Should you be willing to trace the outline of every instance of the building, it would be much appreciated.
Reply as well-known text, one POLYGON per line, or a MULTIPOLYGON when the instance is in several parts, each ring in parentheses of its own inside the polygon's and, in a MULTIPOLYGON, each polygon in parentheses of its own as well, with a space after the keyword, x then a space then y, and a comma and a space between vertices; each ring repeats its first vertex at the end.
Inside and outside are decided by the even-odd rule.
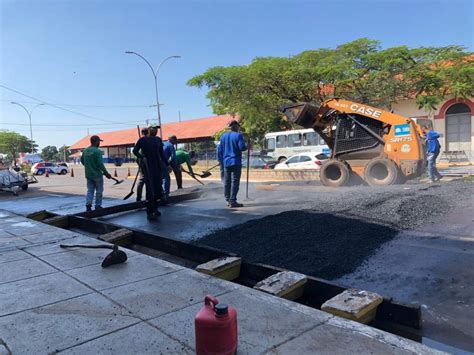
MULTIPOLYGON (((222 115, 164 124, 162 126, 162 136, 165 141, 170 135, 176 135, 180 143, 203 142, 214 140, 213 136, 227 127, 228 124, 231 120, 239 118, 231 115, 222 115)), ((140 136, 140 128, 136 127, 127 129, 107 132, 99 132, 94 134, 99 136, 103 141, 100 148, 103 152, 103 158, 104 162, 114 162, 118 159, 125 161, 132 159, 131 149, 140 136)), ((90 134, 72 145, 69 149, 75 153, 77 153, 90 145, 90 134)))
POLYGON ((392 108, 396 114, 408 117, 417 118, 428 118, 432 120, 434 130, 440 134, 441 154, 440 158, 444 158, 458 160, 474 160, 474 124, 472 123, 474 115, 474 98, 464 99, 456 99, 452 98, 446 100, 438 106, 436 111, 430 113, 418 108, 415 100, 404 100, 392 104, 392 108))

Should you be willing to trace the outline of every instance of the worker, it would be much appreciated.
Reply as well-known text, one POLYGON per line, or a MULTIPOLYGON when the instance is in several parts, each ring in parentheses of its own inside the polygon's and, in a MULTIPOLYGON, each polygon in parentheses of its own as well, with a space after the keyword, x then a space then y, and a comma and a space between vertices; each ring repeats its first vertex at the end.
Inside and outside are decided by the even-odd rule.
MULTIPOLYGON (((165 202, 167 202, 169 198, 170 188, 170 168, 175 172, 175 176, 177 176, 176 172, 179 167, 177 163, 175 146, 178 142, 177 136, 173 135, 168 138, 168 141, 164 143, 164 150, 165 158, 169 165, 169 167, 164 171, 163 178, 163 197, 165 202)), ((178 185, 178 189, 182 187, 181 185, 178 185)), ((178 178, 176 178, 176 179, 178 183, 178 178)), ((181 180, 180 180, 182 185, 182 178, 181 180)))
POLYGON ((133 153, 137 158, 142 160, 145 168, 145 179, 147 203, 146 211, 148 220, 156 220, 161 214, 158 210, 158 201, 162 196, 162 167, 167 168, 168 164, 165 159, 162 140, 156 136, 159 126, 155 124, 150 124, 148 128, 149 134, 148 136, 141 137, 136 143, 133 149, 133 153))
POLYGON ((102 208, 102 199, 104 186, 103 179, 104 174, 108 180, 111 177, 104 165, 102 161, 102 152, 99 148, 101 140, 99 136, 93 135, 90 139, 91 145, 82 152, 81 161, 85 168, 85 173, 87 184, 86 207, 86 211, 92 211, 92 206, 95 192, 95 209, 97 210, 102 208))
POLYGON ((438 140, 440 136, 438 132, 431 130, 429 131, 425 131, 427 156, 427 169, 429 178, 433 182, 440 180, 442 177, 438 171, 436 167, 436 160, 440 152, 440 144, 438 140))
MULTIPOLYGON (((137 202, 142 200, 143 189, 145 185, 145 172, 144 174, 145 168, 143 160, 137 159, 137 162, 139 166, 139 180, 137 188, 137 196, 136 200, 137 202)), ((141 130, 142 137, 148 136, 148 132, 149 133, 147 128, 145 128, 141 130)))
POLYGON ((178 169, 177 169, 179 176, 179 184, 178 181, 178 175, 176 175, 176 171, 175 170, 176 181, 177 179, 178 189, 183 187, 182 186, 182 182, 181 165, 186 163, 187 167, 187 172, 194 178, 194 174, 192 166, 196 164, 198 160, 196 154, 193 150, 188 152, 182 149, 178 149, 176 152, 176 160, 178 169))
POLYGON ((228 207, 232 208, 243 207, 243 204, 237 202, 237 196, 239 189, 242 166, 242 152, 248 150, 240 130, 240 125, 238 121, 232 120, 229 124, 230 132, 227 132, 222 135, 218 149, 218 159, 221 165, 224 169, 224 192, 228 207))

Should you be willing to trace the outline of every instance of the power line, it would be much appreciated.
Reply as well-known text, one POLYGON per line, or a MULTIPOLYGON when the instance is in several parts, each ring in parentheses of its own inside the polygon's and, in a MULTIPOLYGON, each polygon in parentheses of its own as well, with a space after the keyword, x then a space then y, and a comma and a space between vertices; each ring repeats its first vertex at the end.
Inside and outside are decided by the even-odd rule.
MULTIPOLYGON (((156 106, 157 105, 103 105, 92 105, 78 104, 74 104, 56 103, 56 105, 71 107, 75 107, 96 108, 148 108, 156 106)), ((16 100, 0 99, 0 101, 4 102, 8 102, 15 101, 20 103, 31 104, 35 104, 38 102, 34 101, 22 101, 16 100)))
MULTIPOLYGON (((116 124, 126 124, 124 123, 111 121, 95 117, 75 111, 70 110, 59 106, 55 104, 50 103, 29 95, 28 95, 17 90, 6 86, 0 83, 0 87, 10 91, 37 101, 46 105, 74 114, 85 117, 91 119, 104 122, 116 124)), ((140 121, 136 121, 134 122, 138 122, 140 121)))
MULTIPOLYGON (((115 125, 107 124, 36 124, 33 126, 56 127, 75 127, 94 126, 103 126, 112 127, 115 125)), ((29 124, 23 123, 2 122, 2 125, 19 126, 29 126, 29 124)), ((127 121, 122 123, 124 124, 128 123, 132 124, 136 124, 138 122, 142 122, 140 121, 127 121)))

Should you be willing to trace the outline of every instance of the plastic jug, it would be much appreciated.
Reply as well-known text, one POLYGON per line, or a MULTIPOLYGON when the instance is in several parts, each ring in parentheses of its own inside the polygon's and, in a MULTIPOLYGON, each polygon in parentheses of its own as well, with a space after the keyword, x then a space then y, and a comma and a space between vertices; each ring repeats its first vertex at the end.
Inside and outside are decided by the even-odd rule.
POLYGON ((235 354, 237 347, 237 314, 235 308, 229 306, 225 304, 219 304, 218 299, 211 295, 207 295, 204 300, 204 305, 197 314, 195 318, 195 327, 196 349, 197 355, 231 355, 235 354))

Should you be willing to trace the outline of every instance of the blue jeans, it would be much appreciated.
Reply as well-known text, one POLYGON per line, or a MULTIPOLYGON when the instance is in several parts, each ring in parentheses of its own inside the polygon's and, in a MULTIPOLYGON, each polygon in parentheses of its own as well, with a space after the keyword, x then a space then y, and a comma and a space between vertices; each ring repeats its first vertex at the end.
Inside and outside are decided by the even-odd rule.
POLYGON ((169 197, 170 189, 170 181, 171 181, 169 172, 167 167, 164 167, 162 172, 163 176, 162 178, 163 180, 162 185, 163 183, 163 193, 166 199, 167 198, 169 197))
POLYGON ((226 201, 232 203, 237 201, 237 196, 239 189, 241 174, 242 166, 231 166, 224 168, 224 189, 225 197, 226 201))
POLYGON ((95 206, 102 206, 102 200, 104 187, 103 185, 104 183, 102 175, 101 177, 93 179, 91 179, 87 178, 87 186, 86 205, 88 206, 92 206, 94 195, 94 191, 95 193, 95 206))
POLYGON ((436 167, 436 159, 438 155, 439 154, 432 153, 428 153, 427 158, 427 172, 429 177, 433 182, 437 179, 441 178, 441 174, 438 171, 436 167))

